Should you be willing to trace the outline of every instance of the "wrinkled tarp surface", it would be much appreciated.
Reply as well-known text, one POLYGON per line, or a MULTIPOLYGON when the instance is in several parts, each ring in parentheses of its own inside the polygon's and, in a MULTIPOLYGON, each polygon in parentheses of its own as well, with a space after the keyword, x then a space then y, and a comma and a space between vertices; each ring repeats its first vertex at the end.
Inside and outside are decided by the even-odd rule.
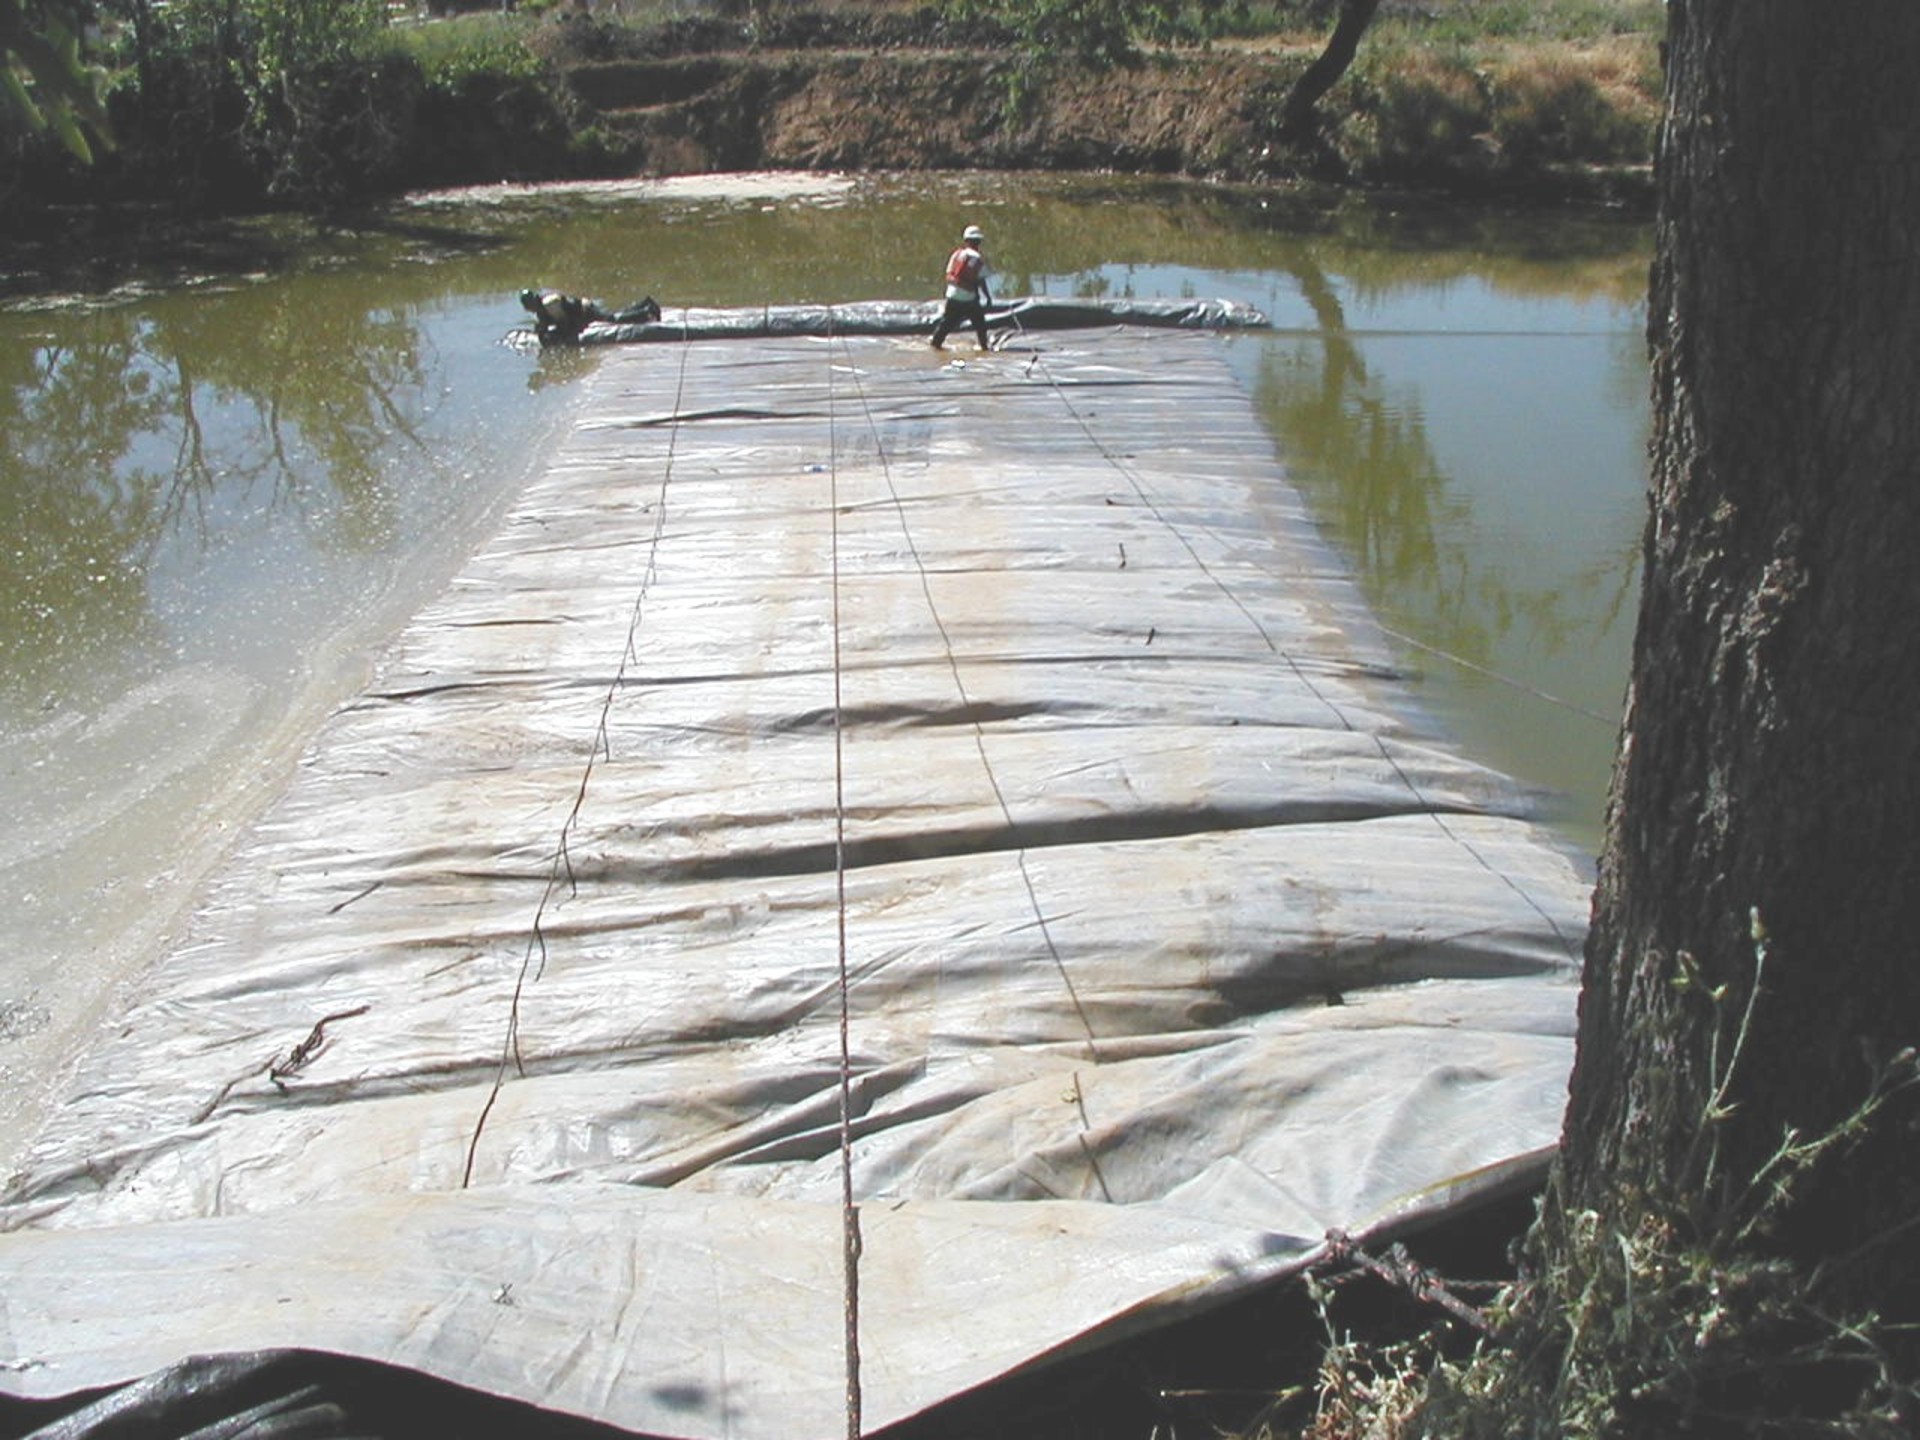
MULTIPOLYGON (((875 301, 835 305, 772 305, 748 308, 680 308, 666 310, 659 321, 642 324, 593 323, 578 336, 581 344, 612 344, 731 338, 929 334, 943 311, 943 302, 875 301)), ((1211 329, 1261 328, 1268 323, 1261 311, 1237 302, 1195 299, 1069 300, 1029 296, 988 307, 988 325, 991 330, 1049 330, 1124 325, 1211 329)))
POLYGON ((1132 329, 1076 332, 945 365, 917 339, 813 339, 610 351, 591 378, 577 429, 498 534, 404 634, 363 696, 323 726, 286 794, 238 844, 181 945, 148 973, 86 1055, 0 1209, 0 1391, 46 1397, 132 1378, 196 1354, 296 1346, 371 1358, 657 1435, 818 1437, 843 1433, 837 974, 848 966, 865 1419, 874 1428, 1049 1354, 1214 1301, 1299 1266, 1335 1225, 1362 1234, 1462 1202, 1554 1142, 1563 1105, 1586 884, 1511 783, 1451 751, 1421 718, 1349 582, 1319 543, 1214 335, 1132 329))

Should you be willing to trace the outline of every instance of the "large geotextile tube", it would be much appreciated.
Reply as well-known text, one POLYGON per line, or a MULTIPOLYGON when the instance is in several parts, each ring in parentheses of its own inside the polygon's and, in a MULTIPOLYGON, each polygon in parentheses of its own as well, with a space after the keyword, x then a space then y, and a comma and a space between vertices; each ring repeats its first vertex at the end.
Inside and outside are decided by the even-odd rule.
MULTIPOLYGON (((849 335, 896 335, 930 333, 943 309, 941 302, 874 301, 835 305, 780 305, 755 307, 666 309, 659 321, 643 324, 590 323, 578 338, 581 344, 644 343, 703 339, 849 335)), ((1061 329, 1130 325, 1202 329, 1263 328, 1269 323, 1265 314, 1250 306, 1223 300, 1064 300, 1028 298, 989 307, 987 321, 992 328, 1061 329)))

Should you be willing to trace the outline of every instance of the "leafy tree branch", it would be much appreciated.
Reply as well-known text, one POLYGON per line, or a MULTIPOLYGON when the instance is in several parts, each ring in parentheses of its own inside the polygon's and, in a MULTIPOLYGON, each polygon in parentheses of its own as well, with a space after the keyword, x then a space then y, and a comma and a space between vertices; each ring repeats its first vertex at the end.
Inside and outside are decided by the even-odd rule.
POLYGON ((86 10, 77 0, 0 0, 0 95, 0 118, 30 130, 50 130, 80 161, 91 162, 95 143, 111 145, 110 130, 99 92, 100 72, 88 63, 81 50, 86 10))

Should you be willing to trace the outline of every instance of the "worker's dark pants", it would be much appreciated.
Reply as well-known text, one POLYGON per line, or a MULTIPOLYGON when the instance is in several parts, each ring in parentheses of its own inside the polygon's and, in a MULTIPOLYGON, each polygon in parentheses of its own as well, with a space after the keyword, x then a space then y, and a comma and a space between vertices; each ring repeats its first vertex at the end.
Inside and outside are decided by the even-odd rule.
POLYGON ((971 323, 982 351, 990 348, 984 306, 979 300, 963 301, 948 299, 941 317, 932 335, 931 344, 936 347, 942 346, 949 335, 962 323, 971 323))

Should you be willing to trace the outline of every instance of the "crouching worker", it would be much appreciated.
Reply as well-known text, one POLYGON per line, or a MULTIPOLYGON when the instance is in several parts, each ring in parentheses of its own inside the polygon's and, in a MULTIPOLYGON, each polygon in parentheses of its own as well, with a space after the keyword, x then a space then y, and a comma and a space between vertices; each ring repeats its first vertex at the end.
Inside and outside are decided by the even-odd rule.
POLYGON ((597 301, 549 289, 529 288, 519 294, 520 305, 534 317, 536 336, 542 345, 577 343, 582 332, 589 323, 644 324, 658 321, 661 313, 658 303, 650 296, 619 311, 609 311, 597 301))
POLYGON ((992 301, 985 280, 985 259, 981 249, 985 237, 978 226, 968 225, 963 232, 961 246, 952 253, 947 266, 944 310, 930 340, 933 349, 942 349, 947 336, 962 323, 971 323, 982 351, 990 349, 984 306, 992 301))

